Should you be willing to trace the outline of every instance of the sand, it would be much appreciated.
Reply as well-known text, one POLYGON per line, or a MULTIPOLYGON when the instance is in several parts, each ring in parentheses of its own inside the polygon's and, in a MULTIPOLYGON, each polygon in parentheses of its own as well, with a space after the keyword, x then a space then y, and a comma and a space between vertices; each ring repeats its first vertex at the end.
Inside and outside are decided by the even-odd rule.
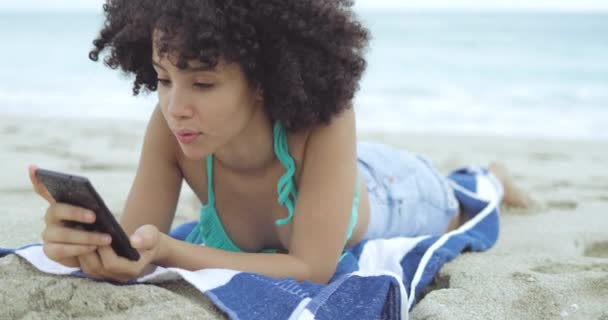
MULTIPOLYGON (((501 137, 469 137, 449 135, 360 133, 360 139, 381 141, 429 156, 443 172, 460 165, 472 163, 483 164, 499 159, 507 163, 517 180, 534 202, 527 210, 503 209, 500 237, 495 247, 484 253, 465 253, 445 265, 426 295, 411 312, 411 319, 581 319, 608 320, 608 141, 562 141, 501 137)), ((145 123, 136 121, 37 119, 0 115, 0 161, 2 168, 0 183, 0 247, 18 247, 39 241, 46 204, 33 193, 27 175, 27 164, 36 164, 40 167, 87 175, 114 213, 120 216, 137 164, 145 123)), ((220 319, 224 316, 203 296, 182 281, 153 285, 119 286, 75 278, 51 276, 40 273, 15 255, 0 260, 0 319, 90 319, 103 317, 110 319, 190 319, 220 319)), ((185 188, 180 198, 175 225, 196 218, 198 203, 191 191, 185 188)))

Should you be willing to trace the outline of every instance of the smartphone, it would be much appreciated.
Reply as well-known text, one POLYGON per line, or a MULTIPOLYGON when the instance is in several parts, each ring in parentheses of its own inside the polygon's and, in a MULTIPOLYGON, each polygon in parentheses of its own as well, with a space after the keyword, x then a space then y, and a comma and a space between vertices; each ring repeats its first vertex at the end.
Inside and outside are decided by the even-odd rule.
POLYGON ((85 208, 93 211, 96 215, 95 223, 89 224, 72 221, 65 221, 67 226, 76 228, 81 227, 89 231, 95 231, 111 235, 112 239, 111 246, 117 255, 128 259, 132 261, 137 261, 140 257, 139 252, 130 245, 129 238, 121 227, 87 178, 80 176, 42 169, 36 169, 36 177, 43 183, 57 203, 64 203, 85 208))

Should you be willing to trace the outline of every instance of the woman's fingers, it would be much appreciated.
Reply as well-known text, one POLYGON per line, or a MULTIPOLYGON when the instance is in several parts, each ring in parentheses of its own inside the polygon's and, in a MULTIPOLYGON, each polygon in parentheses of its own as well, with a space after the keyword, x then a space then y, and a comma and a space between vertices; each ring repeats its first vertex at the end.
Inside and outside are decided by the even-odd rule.
POLYGON ((96 279, 104 279, 103 270, 103 266, 101 260, 97 251, 96 251, 80 256, 78 258, 81 270, 90 277, 96 279))
POLYGON ((36 166, 30 165, 28 168, 29 177, 36 193, 38 194, 48 202, 51 204, 56 202, 52 196, 43 184, 40 182, 35 173, 38 168, 36 166))
POLYGON ((52 224, 56 224, 62 221, 72 221, 90 224, 94 222, 97 216, 91 211, 84 208, 71 205, 63 203, 52 203, 47 209, 45 217, 45 220, 48 225, 52 224))
POLYGON ((133 269, 134 267, 132 262, 128 262, 124 259, 117 256, 111 247, 107 246, 103 247, 97 247, 95 251, 81 255, 77 257, 80 269, 91 278, 101 280, 110 280, 122 283, 126 283, 137 276, 141 270, 138 268, 136 273, 133 269))
POLYGON ((102 246, 111 244, 112 239, 110 235, 106 234, 88 231, 68 227, 58 226, 49 226, 42 232, 42 238, 45 243, 71 244, 80 245, 85 245, 102 246))
POLYGON ((89 253, 94 252, 97 248, 97 246, 89 245, 76 245, 53 243, 46 243, 43 247, 43 251, 47 257, 61 264, 72 267, 78 267, 79 265, 77 257, 89 253))

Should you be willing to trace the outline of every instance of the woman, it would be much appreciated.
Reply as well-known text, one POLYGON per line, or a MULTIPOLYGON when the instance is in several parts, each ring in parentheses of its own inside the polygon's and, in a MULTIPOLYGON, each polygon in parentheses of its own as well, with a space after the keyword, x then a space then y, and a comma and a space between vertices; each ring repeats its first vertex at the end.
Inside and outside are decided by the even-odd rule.
MULTIPOLYGON (((344 248, 365 239, 426 234, 440 234, 458 225, 461 219, 457 202, 447 181, 423 158, 379 144, 357 143, 354 111, 351 103, 366 65, 363 55, 370 35, 351 12, 352 1, 296 0, 177 0, 173 1, 113 0, 104 5, 106 20, 89 56, 96 62, 103 51, 109 51, 104 63, 135 76, 133 91, 137 96, 142 91, 158 91, 158 104, 149 121, 137 172, 120 222, 142 257, 136 263, 117 257, 109 245, 112 240, 106 235, 65 227, 64 221, 94 222, 95 214, 81 208, 54 202, 35 177, 35 167, 30 168, 30 177, 37 192, 50 202, 43 233, 44 251, 49 258, 67 266, 78 267, 91 277, 124 282, 140 275, 150 266, 159 265, 195 270, 206 268, 226 268, 258 273, 266 276, 326 283, 334 273, 344 248), (168 236, 184 179, 203 204, 199 221, 189 225, 185 241, 168 236)), ((504 167, 495 164, 489 167, 503 183, 506 201, 515 204, 524 201, 512 186, 504 167)))

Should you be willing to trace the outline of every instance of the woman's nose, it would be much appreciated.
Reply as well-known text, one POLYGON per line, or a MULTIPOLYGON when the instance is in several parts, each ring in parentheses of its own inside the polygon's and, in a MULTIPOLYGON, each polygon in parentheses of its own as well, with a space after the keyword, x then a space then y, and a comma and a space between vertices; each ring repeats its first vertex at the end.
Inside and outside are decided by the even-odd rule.
POLYGON ((168 108, 169 113, 172 117, 180 119, 185 118, 189 118, 193 116, 193 108, 192 106, 186 97, 178 92, 174 92, 171 97, 169 101, 168 108))

